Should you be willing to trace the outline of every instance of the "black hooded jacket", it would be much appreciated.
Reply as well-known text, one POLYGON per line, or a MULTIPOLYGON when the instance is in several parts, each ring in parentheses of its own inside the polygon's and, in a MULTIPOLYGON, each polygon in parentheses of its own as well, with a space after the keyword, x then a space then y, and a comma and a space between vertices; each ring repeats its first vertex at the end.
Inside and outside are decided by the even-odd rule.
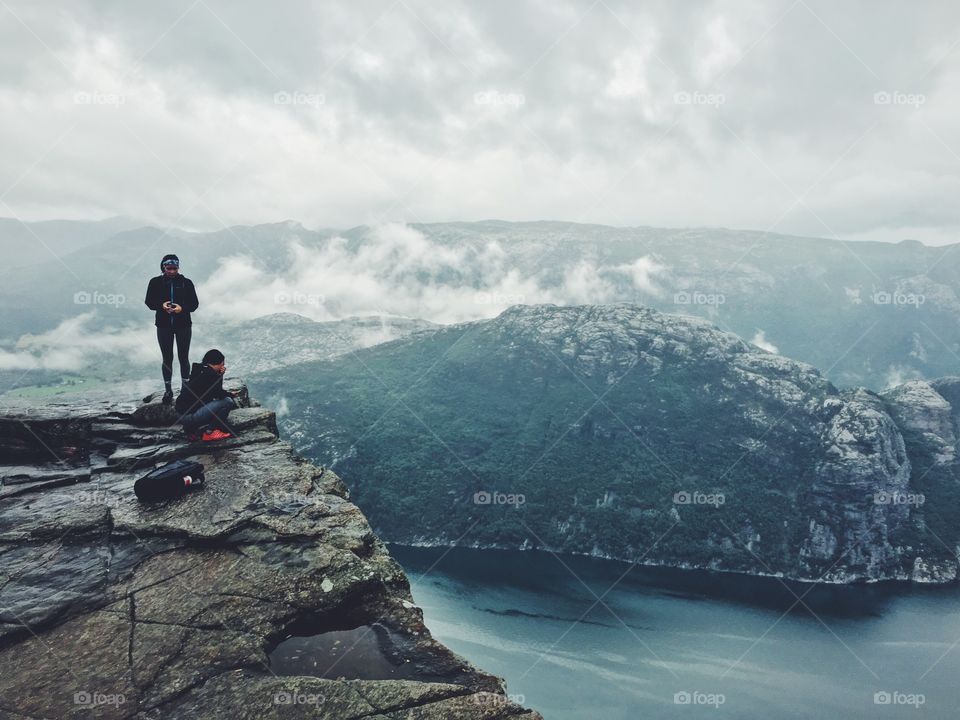
POLYGON ((151 309, 155 311, 155 326, 167 325, 176 329, 192 325, 190 314, 197 310, 199 303, 194 286, 191 280, 179 274, 170 279, 162 274, 150 279, 147 289, 144 303, 151 309), (183 310, 180 314, 168 313, 162 309, 165 301, 171 301, 181 306, 183 310))
POLYGON ((223 375, 207 365, 200 363, 193 363, 190 376, 181 391, 176 401, 175 406, 176 411, 182 415, 194 412, 203 405, 215 400, 230 397, 230 394, 222 387, 223 375))

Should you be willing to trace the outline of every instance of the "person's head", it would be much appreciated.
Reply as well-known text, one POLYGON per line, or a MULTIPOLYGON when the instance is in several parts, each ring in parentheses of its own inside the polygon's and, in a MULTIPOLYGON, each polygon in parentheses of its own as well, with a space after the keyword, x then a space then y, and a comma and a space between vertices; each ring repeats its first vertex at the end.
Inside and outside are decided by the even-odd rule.
POLYGON ((175 277, 179 272, 180 261, 176 254, 166 254, 161 261, 161 273, 168 277, 175 277))
POLYGON ((202 362, 223 375, 226 369, 225 361, 225 357, 223 353, 217 349, 210 349, 204 354, 202 362))

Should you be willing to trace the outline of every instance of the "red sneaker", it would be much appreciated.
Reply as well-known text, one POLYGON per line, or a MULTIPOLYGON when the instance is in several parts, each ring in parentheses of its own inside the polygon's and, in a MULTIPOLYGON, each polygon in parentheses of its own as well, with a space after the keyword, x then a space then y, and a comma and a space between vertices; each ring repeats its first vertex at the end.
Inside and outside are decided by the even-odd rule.
POLYGON ((186 433, 185 436, 186 441, 191 443, 196 442, 200 440, 200 435, 193 433, 186 433))
POLYGON ((202 441, 213 441, 230 438, 233 436, 229 433, 216 429, 204 432, 202 436, 202 441))

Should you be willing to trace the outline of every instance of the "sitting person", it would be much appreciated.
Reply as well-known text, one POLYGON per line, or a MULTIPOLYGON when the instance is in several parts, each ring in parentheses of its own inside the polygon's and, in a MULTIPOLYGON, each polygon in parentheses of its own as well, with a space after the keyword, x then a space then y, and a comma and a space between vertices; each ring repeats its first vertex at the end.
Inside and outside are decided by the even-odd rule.
POLYGON ((194 363, 189 377, 175 403, 175 407, 180 416, 177 421, 182 424, 189 440, 201 439, 207 441, 228 438, 236 434, 227 421, 227 416, 232 409, 238 407, 236 401, 237 394, 226 391, 223 387, 223 378, 226 368, 224 354, 215 348, 206 352, 201 363, 194 363))

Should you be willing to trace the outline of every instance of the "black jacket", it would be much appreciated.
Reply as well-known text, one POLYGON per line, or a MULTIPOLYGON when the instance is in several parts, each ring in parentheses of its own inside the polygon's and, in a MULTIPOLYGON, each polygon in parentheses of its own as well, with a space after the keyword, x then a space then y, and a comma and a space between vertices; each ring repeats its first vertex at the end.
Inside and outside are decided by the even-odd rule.
POLYGON ((179 274, 172 279, 168 279, 165 275, 156 276, 150 279, 146 292, 145 303, 150 309, 155 311, 155 326, 165 325, 175 328, 180 328, 192 325, 190 313, 196 311, 199 304, 194 285, 191 280, 179 274), (171 301, 182 306, 183 310, 180 314, 169 314, 163 310, 163 303, 167 301, 171 301))
POLYGON ((176 411, 182 415, 194 412, 203 405, 218 399, 230 397, 229 393, 222 387, 223 375, 203 363, 193 363, 189 379, 182 389, 176 401, 175 406, 176 411))

